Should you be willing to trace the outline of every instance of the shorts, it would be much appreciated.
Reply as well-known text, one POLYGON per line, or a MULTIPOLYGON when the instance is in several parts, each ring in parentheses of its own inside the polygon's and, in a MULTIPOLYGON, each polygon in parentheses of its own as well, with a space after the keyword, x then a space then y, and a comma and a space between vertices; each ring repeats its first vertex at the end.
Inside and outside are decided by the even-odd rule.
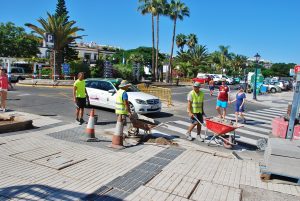
POLYGON ((227 108, 228 104, 228 102, 227 101, 223 101, 217 100, 217 102, 216 106, 219 107, 223 108, 227 108))
POLYGON ((77 108, 83 109, 86 105, 86 98, 78 98, 77 96, 76 101, 76 105, 79 107, 77 108))
POLYGON ((214 90, 214 86, 209 86, 209 90, 214 90))
MULTIPOLYGON (((197 113, 192 115, 196 116, 197 119, 202 123, 203 123, 203 114, 201 113, 197 113)), ((196 119, 192 118, 190 118, 192 124, 198 124, 198 121, 196 119)))

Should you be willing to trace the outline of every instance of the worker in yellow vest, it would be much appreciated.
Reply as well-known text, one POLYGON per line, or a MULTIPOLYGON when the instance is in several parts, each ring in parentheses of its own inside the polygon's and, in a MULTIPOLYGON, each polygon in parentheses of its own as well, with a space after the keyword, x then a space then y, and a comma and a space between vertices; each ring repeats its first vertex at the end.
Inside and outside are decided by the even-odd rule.
POLYGON ((113 134, 112 143, 113 147, 119 146, 123 146, 123 131, 124 125, 126 122, 126 116, 129 115, 130 117, 131 113, 128 100, 128 95, 126 92, 131 85, 127 80, 122 80, 119 86, 119 90, 117 92, 116 97, 116 101, 115 110, 117 117, 116 132, 114 136, 113 134))
POLYGON ((189 93, 187 98, 188 102, 188 106, 187 109, 189 116, 191 120, 191 124, 186 134, 188 140, 192 141, 193 140, 193 136, 192 138, 191 133, 195 126, 197 125, 197 135, 196 140, 204 142, 203 141, 205 140, 202 139, 200 134, 201 130, 201 124, 194 118, 197 118, 202 124, 203 122, 203 116, 206 116, 204 112, 203 106, 204 100, 204 94, 201 90, 200 92, 200 84, 199 82, 195 82, 193 85, 193 90, 190 92, 189 93))

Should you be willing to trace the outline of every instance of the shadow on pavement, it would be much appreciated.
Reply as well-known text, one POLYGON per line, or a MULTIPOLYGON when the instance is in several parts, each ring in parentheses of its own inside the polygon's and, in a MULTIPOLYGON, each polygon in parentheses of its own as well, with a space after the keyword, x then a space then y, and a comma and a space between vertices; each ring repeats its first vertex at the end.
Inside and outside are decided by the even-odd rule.
POLYGON ((33 200, 33 198, 39 200, 43 199, 46 200, 85 200, 87 201, 94 200, 120 201, 124 199, 122 197, 122 199, 107 195, 99 195, 96 193, 88 194, 82 193, 66 190, 56 188, 44 185, 21 185, 17 186, 12 186, 4 188, 0 188, 0 200, 6 200, 15 198, 16 199, 33 200), (28 199, 25 198, 28 197, 32 197, 28 199))

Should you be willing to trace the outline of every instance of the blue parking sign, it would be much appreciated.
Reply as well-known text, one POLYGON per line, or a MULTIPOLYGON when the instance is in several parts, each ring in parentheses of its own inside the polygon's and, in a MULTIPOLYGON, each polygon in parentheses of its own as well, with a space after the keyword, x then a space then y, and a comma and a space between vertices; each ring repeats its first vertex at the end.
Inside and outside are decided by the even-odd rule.
POLYGON ((66 75, 70 73, 70 64, 65 63, 63 64, 62 65, 64 74, 66 75))

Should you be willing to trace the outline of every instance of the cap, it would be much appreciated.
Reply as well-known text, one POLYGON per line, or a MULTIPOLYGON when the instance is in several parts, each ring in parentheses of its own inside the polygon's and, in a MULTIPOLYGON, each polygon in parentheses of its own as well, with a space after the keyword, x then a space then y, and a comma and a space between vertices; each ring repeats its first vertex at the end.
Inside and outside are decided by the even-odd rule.
POLYGON ((200 82, 195 82, 193 85, 193 87, 200 87, 201 86, 200 82))
POLYGON ((120 88, 128 86, 132 86, 131 85, 127 80, 122 80, 120 85, 119 86, 120 88))

